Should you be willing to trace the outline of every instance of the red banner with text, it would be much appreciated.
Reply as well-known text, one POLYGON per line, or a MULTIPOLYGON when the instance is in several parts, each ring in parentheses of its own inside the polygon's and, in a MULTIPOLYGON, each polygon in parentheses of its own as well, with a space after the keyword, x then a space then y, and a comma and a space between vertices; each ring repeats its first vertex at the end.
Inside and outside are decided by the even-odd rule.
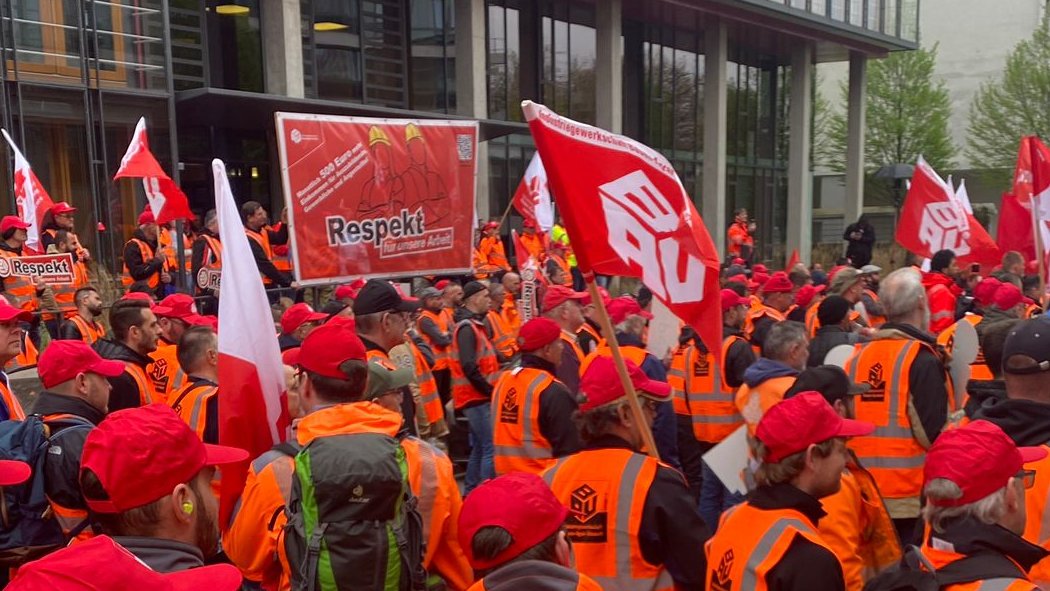
POLYGON ((275 114, 283 184, 291 224, 292 258, 297 280, 304 285, 337 282, 359 277, 388 277, 469 272, 471 260, 475 206, 477 123, 466 121, 381 119, 286 113, 275 114))

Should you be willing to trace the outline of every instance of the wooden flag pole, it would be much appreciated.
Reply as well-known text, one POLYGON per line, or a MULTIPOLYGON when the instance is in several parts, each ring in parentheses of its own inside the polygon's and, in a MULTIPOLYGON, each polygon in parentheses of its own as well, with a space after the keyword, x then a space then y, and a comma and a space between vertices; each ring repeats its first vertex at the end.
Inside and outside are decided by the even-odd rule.
POLYGON ((599 324, 606 342, 609 346, 622 386, 627 394, 628 404, 635 421, 638 425, 647 453, 656 460, 660 459, 650 427, 647 422, 637 394, 629 377, 625 363, 617 342, 612 324, 604 303, 600 295, 593 273, 586 273, 585 278, 588 292, 597 312, 599 324))
POLYGON ((510 202, 504 211, 499 221, 499 226, 501 229, 510 212, 513 205, 513 197, 510 202))

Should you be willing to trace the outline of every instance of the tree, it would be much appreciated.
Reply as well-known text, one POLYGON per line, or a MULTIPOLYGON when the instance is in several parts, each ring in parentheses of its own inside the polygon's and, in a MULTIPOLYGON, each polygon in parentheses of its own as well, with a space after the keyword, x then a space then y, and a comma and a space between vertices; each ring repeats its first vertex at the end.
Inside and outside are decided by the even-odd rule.
MULTIPOLYGON (((865 148, 865 169, 870 174, 883 166, 898 163, 914 163, 921 154, 934 169, 943 170, 951 167, 958 150, 951 140, 948 126, 951 110, 950 98, 945 83, 933 78, 937 47, 933 48, 896 52, 883 59, 869 62, 868 70, 865 148)), ((830 127, 832 142, 837 148, 831 156, 829 164, 832 169, 841 172, 845 171, 845 157, 848 128, 847 116, 843 111, 832 116, 830 127)), ((840 85, 844 105, 848 104, 848 83, 840 85)))
POLYGON ((997 169, 1003 172, 1003 181, 1008 179, 1016 158, 1019 143, 1021 136, 1034 134, 1046 138, 1050 135, 1050 37, 1048 15, 1029 39, 1020 41, 1007 58, 1001 78, 983 83, 970 105, 968 137, 966 155, 976 168, 997 169))

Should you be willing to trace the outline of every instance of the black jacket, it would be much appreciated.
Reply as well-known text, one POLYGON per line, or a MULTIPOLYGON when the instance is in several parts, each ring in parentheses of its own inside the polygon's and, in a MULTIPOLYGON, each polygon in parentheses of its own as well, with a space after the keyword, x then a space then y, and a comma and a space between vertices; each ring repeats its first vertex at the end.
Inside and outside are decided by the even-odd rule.
MULTIPOLYGON (((114 378, 107 378, 112 386, 108 405, 110 412, 127 408, 135 408, 140 406, 140 394, 138 385, 132 376, 125 372, 114 378)), ((148 357, 140 354, 123 343, 108 339, 100 339, 92 346, 103 358, 128 362, 139 365, 145 371, 147 366, 152 360, 148 357)))
MULTIPOLYGON (((485 375, 481 372, 476 355, 477 351, 476 331, 470 330, 468 325, 458 326, 464 320, 469 320, 480 328, 482 333, 485 334, 484 315, 476 315, 463 306, 458 306, 455 311, 454 319, 457 325, 453 332, 458 350, 458 361, 466 378, 478 392, 490 398, 494 388, 487 380, 485 375)), ((481 400, 467 405, 468 407, 488 403, 481 400)))
POLYGON ((982 406, 975 414, 974 419, 984 419, 996 424, 1020 446, 1036 446, 1050 443, 1050 404, 1020 399, 1005 399, 998 402, 988 403, 982 406))
MULTIPOLYGON (((553 457, 562 457, 579 451, 582 446, 573 416, 578 409, 578 403, 563 384, 556 379, 539 394, 539 427, 541 435, 550 442, 553 457)), ((526 352, 521 359, 522 367, 542 370, 554 376, 556 365, 526 352)))
MULTIPOLYGON (((797 535, 788 547, 780 561, 766 573, 766 582, 769 589, 783 591, 845 591, 845 583, 841 564, 833 552, 797 535)), ((758 487, 749 495, 748 502, 754 508, 767 510, 794 509, 802 513, 816 530, 820 519, 826 515, 819 500, 788 484, 758 487)), ((739 557, 740 561, 749 557, 739 557)))
POLYGON ((767 315, 764 315, 753 321, 753 329, 751 337, 751 343, 756 346, 760 347, 760 349, 764 349, 764 342, 770 330, 778 321, 767 315))
POLYGON ((875 231, 872 225, 866 222, 860 223, 854 223, 848 226, 845 231, 843 236, 843 240, 848 241, 846 255, 850 260, 853 266, 859 268, 870 263, 872 256, 872 249, 876 239, 875 231), (855 231, 862 233, 860 239, 852 239, 849 235, 855 231))
POLYGON ((196 285, 197 277, 200 270, 204 265, 204 255, 207 245, 203 236, 206 235, 219 241, 219 236, 204 228, 194 240, 192 244, 191 259, 191 279, 198 294, 203 294, 207 293, 196 285))
MULTIPOLYGON (((290 286, 292 279, 290 275, 277 269, 273 262, 266 254, 262 246, 249 237, 249 244, 259 272, 275 284, 281 287, 286 287, 290 286)), ((280 224, 280 230, 262 228, 259 233, 265 232, 268 236, 271 246, 285 244, 288 240, 288 230, 286 224, 280 224)))
MULTIPOLYGON (((134 231, 133 238, 146 242, 152 249, 155 259, 144 261, 139 247, 130 240, 123 246, 123 258, 129 274, 133 281, 146 281, 154 275, 163 271, 166 261, 159 251, 157 240, 147 240, 140 227, 134 231)), ((163 284, 158 283, 156 293, 157 297, 163 297, 163 284)))
MULTIPOLYGON (((908 382, 911 399, 928 439, 932 443, 940 433, 947 421, 948 394, 947 389, 947 370, 939 357, 927 348, 922 348, 915 357, 908 375, 908 382)), ((883 325, 882 330, 897 330, 914 339, 936 347, 936 341, 933 336, 910 325, 889 323, 883 325)))
MULTIPOLYGON (((578 343, 585 354, 585 355, 589 353, 598 346, 598 341, 588 332, 582 329, 577 332, 578 343)), ((601 334, 601 327, 595 322, 589 318, 585 318, 585 323, 590 326, 599 334, 601 334)))
POLYGON ((278 336, 278 342, 280 351, 284 351, 293 348, 299 347, 303 344, 299 339, 289 334, 281 332, 278 336))
POLYGON ((826 326, 818 329, 814 338, 809 345, 809 356, 807 360, 807 367, 811 368, 824 364, 824 360, 830 350, 837 346, 845 344, 850 345, 857 343, 859 340, 859 335, 851 331, 848 331, 838 326, 826 326))
MULTIPOLYGON (((1016 574, 1010 573, 1013 577, 1026 579, 1024 572, 1029 570, 1038 562, 1050 554, 1047 550, 1026 540, 1001 526, 983 523, 971 517, 964 517, 948 520, 942 524, 943 532, 930 531, 929 538, 938 540, 942 544, 946 542, 952 546, 955 552, 968 556, 979 553, 986 554, 997 554, 1009 558, 1013 564, 1004 562, 1007 569, 1017 568, 1016 574)), ((987 578, 1000 578, 1008 572, 987 574, 987 578)))
POLYGON ((984 407, 994 405, 1006 400, 1006 391, 1005 382, 1001 380, 971 380, 967 382, 967 392, 969 396, 964 409, 966 416, 972 418, 984 407))
POLYGON ((153 570, 162 573, 171 573, 204 566, 204 558, 201 549, 179 541, 155 538, 132 536, 114 536, 113 539, 153 570))
POLYGON ((744 383, 744 373, 756 360, 753 350, 740 330, 727 326, 723 326, 723 340, 732 336, 738 336, 742 339, 737 339, 729 348, 723 362, 724 371, 723 376, 729 386, 736 389, 744 383))
POLYGON ((62 321, 60 325, 58 339, 65 340, 83 340, 84 335, 82 335, 76 324, 69 319, 67 319, 62 321))
POLYGON ((552 562, 536 560, 521 560, 504 565, 484 577, 484 588, 488 591, 515 591, 526 589, 533 591, 576 591, 579 583, 579 574, 576 570, 562 566, 552 562))
MULTIPOLYGON (((60 506, 70 509, 86 509, 79 483, 80 461, 85 440, 91 429, 74 422, 57 421, 48 423, 51 429, 50 447, 61 451, 58 453, 49 451, 45 460, 45 489, 48 497, 60 506)), ((31 413, 45 417, 58 414, 69 414, 97 425, 106 415, 83 399, 58 394, 44 390, 37 396, 31 413)))
MULTIPOLYGON (((643 508, 638 534, 638 540, 642 556, 650 564, 663 565, 674 581, 677 590, 701 591, 705 588, 704 583, 706 564, 703 548, 711 533, 700 516, 697 505, 680 471, 661 464, 649 489, 643 508)), ((616 436, 607 435, 587 443, 584 449, 632 449, 628 443, 616 436)))

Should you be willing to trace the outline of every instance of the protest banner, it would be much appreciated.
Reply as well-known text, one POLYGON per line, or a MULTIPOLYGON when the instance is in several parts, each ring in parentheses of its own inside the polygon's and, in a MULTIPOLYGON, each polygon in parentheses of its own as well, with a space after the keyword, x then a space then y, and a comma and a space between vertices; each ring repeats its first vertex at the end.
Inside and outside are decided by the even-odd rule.
POLYGON ((0 278, 15 276, 41 277, 47 284, 63 284, 75 282, 74 262, 71 253, 63 253, 61 254, 52 254, 16 257, 0 257, 0 278))
POLYGON ((292 260, 297 280, 302 285, 329 283, 358 278, 461 273, 470 271, 475 206, 477 123, 468 121, 381 119, 288 113, 276 113, 276 122, 282 178, 291 225, 292 260))

